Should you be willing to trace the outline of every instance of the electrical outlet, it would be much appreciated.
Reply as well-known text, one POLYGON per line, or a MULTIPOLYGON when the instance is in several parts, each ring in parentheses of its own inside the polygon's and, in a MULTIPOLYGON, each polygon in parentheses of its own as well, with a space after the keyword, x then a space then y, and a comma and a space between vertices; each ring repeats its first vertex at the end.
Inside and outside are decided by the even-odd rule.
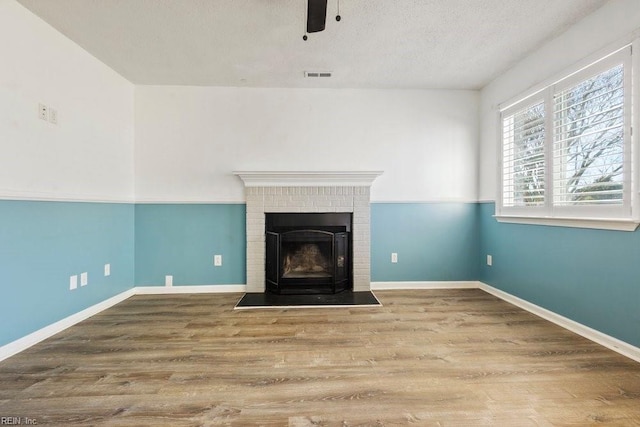
POLYGON ((40 103, 38 106, 38 117, 42 120, 48 121, 48 107, 44 104, 40 103))
POLYGON ((397 263, 398 261, 398 254, 396 253, 391 253, 391 262, 393 263, 397 263))
POLYGON ((214 255, 214 266, 222 266, 222 255, 214 255))
POLYGON ((81 272, 80 281, 81 282, 80 284, 81 286, 85 286, 88 285, 88 274, 87 272, 83 272, 82 274, 81 272))
POLYGON ((488 266, 492 266, 492 255, 487 255, 486 262, 488 266))
POLYGON ((49 122, 53 124, 57 124, 58 122, 58 117, 57 110, 53 108, 49 108, 49 122))
POLYGON ((105 264, 104 267, 104 275, 105 277, 110 276, 111 273, 110 268, 110 264, 105 264))
POLYGON ((77 289, 78 285, 78 276, 76 275, 72 275, 71 277, 70 275, 69 288, 71 290, 77 289))
POLYGON ((166 275, 165 278, 165 286, 168 287, 172 287, 173 285, 173 276, 171 275, 166 275))

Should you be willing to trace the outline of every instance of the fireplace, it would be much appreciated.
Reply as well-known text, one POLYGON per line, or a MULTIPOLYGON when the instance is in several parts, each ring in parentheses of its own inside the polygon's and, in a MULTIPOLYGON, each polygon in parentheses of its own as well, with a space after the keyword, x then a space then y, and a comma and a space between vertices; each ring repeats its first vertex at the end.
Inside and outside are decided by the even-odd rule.
POLYGON ((353 287, 351 244, 352 213, 265 213, 265 284, 268 291, 280 294, 317 294, 336 293, 353 287))
MULTIPOLYGON (((383 172, 375 171, 318 171, 314 172, 274 171, 243 171, 234 173, 242 179, 246 190, 247 280, 246 293, 264 293, 266 289, 266 217, 268 213, 346 213, 350 214, 348 243, 349 265, 348 281, 345 285, 346 290, 351 288, 354 292, 370 291, 370 189, 372 182, 383 172)), ((310 253, 314 253, 317 249, 307 248, 310 253)), ((340 259, 332 261, 339 266, 340 259)), ((328 232, 337 233, 333 229, 328 232)))

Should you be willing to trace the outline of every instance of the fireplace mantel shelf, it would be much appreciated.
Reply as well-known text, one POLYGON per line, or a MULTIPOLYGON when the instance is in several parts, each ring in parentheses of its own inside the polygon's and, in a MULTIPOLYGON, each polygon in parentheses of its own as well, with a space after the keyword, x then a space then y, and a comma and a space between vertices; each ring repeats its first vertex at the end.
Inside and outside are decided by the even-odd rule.
POLYGON ((370 187, 375 179, 383 173, 382 171, 272 171, 235 171, 233 173, 242 179, 246 187, 287 187, 310 186, 347 186, 370 187))

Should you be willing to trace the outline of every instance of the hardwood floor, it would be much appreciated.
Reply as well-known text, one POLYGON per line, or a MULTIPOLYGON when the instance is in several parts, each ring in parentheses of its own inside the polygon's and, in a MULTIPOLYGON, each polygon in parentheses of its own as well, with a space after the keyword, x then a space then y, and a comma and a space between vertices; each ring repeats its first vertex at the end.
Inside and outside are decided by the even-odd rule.
POLYGON ((0 363, 0 417, 34 418, 38 425, 81 426, 193 426, 197 425, 266 426, 384 426, 409 425, 458 426, 529 426, 640 425, 640 364, 478 290, 376 291, 383 308, 334 308, 250 310, 232 311, 241 294, 202 294, 134 297, 0 363))

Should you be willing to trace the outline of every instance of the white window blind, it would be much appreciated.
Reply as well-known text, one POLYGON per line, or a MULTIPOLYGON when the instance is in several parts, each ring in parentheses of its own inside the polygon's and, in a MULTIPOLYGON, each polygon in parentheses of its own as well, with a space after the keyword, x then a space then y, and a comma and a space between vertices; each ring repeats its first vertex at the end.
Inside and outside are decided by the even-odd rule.
POLYGON ((503 118, 503 202, 505 206, 538 206, 544 204, 545 189, 545 129, 544 125, 545 115, 544 103, 540 102, 520 110, 503 118))
POLYGON ((553 151, 554 171, 553 178, 554 198, 553 202, 555 206, 599 205, 608 204, 621 205, 623 201, 623 171, 627 165, 624 153, 624 71, 623 65, 618 65, 608 70, 554 95, 554 147, 553 151))

